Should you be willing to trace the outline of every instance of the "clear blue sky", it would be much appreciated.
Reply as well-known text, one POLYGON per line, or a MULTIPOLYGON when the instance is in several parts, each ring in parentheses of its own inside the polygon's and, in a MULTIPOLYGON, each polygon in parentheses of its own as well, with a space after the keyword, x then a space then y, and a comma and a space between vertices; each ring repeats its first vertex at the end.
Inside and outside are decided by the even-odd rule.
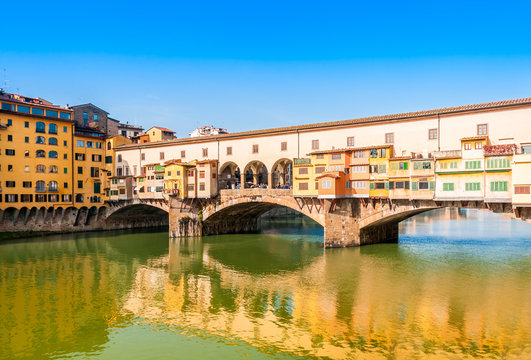
POLYGON ((325 121, 531 96, 531 5, 529 1, 388 1, 259 1, 119 1, 91 1, 20 2, 8 1, 1 3, 0 80, 3 86, 3 68, 7 69, 8 91, 46 98, 58 104, 75 104, 91 102, 109 111, 113 117, 148 127, 158 124, 176 130, 181 137, 199 125, 213 124, 234 131, 325 121))

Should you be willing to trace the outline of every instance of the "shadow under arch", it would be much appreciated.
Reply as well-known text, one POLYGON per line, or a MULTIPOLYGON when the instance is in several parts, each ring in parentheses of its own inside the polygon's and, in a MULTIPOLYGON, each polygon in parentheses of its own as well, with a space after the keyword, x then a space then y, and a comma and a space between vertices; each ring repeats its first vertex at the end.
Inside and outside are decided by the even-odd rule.
POLYGON ((286 204, 281 204, 264 201, 260 202, 247 201, 227 206, 219 210, 207 217, 203 219, 202 230, 204 235, 213 235, 231 233, 237 233, 256 232, 260 230, 260 217, 271 210, 277 208, 281 208, 288 209, 308 218, 322 226, 317 220, 312 218, 301 212, 297 209, 286 204))
POLYGON ((105 218, 105 222, 108 224, 118 225, 118 227, 125 228, 164 227, 169 225, 169 215, 167 211, 160 207, 147 204, 129 204, 113 211, 105 218))

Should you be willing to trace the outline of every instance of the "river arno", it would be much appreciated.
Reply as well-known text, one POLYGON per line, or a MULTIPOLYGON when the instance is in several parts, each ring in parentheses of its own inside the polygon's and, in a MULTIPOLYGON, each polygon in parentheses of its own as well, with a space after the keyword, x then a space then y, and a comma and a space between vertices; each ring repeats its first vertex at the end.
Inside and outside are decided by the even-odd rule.
POLYGON ((454 210, 433 212, 402 223, 400 244, 376 245, 359 248, 323 250, 321 230, 308 223, 270 223, 265 234, 222 236, 169 241, 166 233, 98 233, 30 239, 0 244, 0 358, 191 359, 294 358, 369 359, 463 359, 474 358, 531 359, 531 225, 489 214, 454 210))

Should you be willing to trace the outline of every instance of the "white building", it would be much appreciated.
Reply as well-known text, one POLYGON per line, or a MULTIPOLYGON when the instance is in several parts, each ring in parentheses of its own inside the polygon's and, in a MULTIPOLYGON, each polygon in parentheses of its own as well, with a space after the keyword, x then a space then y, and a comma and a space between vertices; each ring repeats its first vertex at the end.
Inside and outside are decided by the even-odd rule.
POLYGON ((224 134, 228 134, 227 129, 217 128, 213 126, 203 126, 198 128, 197 128, 189 134, 191 138, 192 137, 196 137, 207 136, 224 134))

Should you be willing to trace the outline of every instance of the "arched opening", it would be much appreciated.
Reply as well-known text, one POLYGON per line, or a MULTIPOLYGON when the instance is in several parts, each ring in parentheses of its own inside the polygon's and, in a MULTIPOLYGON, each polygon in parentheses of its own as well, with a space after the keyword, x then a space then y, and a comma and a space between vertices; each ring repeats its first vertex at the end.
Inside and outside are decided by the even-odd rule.
POLYGON ((271 188, 282 188, 291 189, 293 182, 292 178, 293 174, 292 165, 292 161, 289 159, 280 159, 274 164, 271 170, 271 177, 272 181, 271 188))
POLYGON ((124 229, 129 228, 158 228, 160 227, 167 228, 169 224, 169 217, 168 212, 158 207, 145 204, 136 204, 132 205, 128 205, 118 209, 109 215, 105 220, 107 227, 115 229, 120 228, 124 229))
POLYGON ((219 176, 219 189, 236 189, 240 187, 241 178, 240 169, 236 163, 232 162, 226 162, 221 166, 219 176))
POLYGON ((262 224, 264 224, 269 232, 273 232, 280 233, 280 231, 271 231, 280 226, 285 229, 298 227, 303 221, 307 228, 311 228, 318 229, 321 235, 323 227, 312 219, 292 208, 274 203, 270 202, 254 202, 250 201, 229 206, 222 209, 214 213, 203 220, 203 225, 202 230, 204 235, 257 232, 262 231, 262 224), (280 223, 273 221, 281 219, 280 223))
POLYGON ((261 161, 255 160, 247 164, 244 170, 245 177, 244 178, 244 188, 268 188, 269 183, 267 167, 261 161))

